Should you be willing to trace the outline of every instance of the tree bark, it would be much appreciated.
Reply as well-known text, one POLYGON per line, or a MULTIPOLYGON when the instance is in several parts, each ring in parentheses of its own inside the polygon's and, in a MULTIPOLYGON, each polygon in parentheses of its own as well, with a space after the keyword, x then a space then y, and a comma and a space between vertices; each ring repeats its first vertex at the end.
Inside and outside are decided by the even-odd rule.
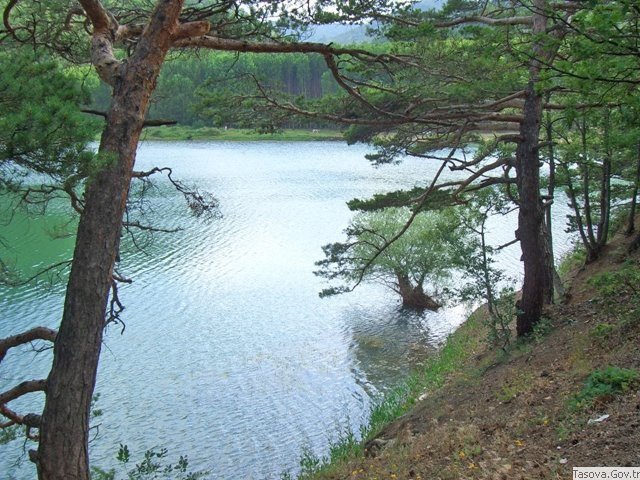
POLYGON ((520 203, 519 210, 517 237, 520 241, 524 266, 524 280, 522 290, 522 297, 517 318, 517 333, 519 337, 530 333, 540 317, 544 301, 546 261, 543 234, 543 214, 540 199, 540 180, 537 147, 540 124, 539 122, 542 102, 540 97, 535 90, 535 83, 531 81, 528 87, 524 110, 525 118, 520 131, 522 139, 517 148, 516 157, 517 183, 520 203))
POLYGON ((413 285, 411 281, 407 275, 402 273, 396 272, 398 286, 398 290, 401 296, 403 307, 418 310, 426 310, 436 311, 442 306, 435 301, 435 300, 425 293, 422 285, 413 285))
MULTIPOLYGON (((112 280, 112 273, 119 247, 121 225, 133 169, 137 145, 148 107, 150 96, 171 41, 171 34, 176 28, 183 1, 162 0, 158 3, 133 55, 118 71, 114 83, 113 99, 101 140, 96 170, 88 180, 85 193, 85 206, 79 223, 73 261, 66 294, 63 316, 55 343, 53 363, 47 382, 47 393, 40 431, 39 448, 35 459, 40 480, 89 480, 88 436, 90 407, 94 389, 102 339, 107 301, 112 280)), ((99 2, 81 2, 90 15, 89 8, 101 8, 99 2)))
MULTIPOLYGON (((520 303, 517 319, 517 335, 523 336, 531 332, 540 318, 546 292, 550 290, 549 279, 546 272, 548 249, 544 248, 543 210, 540 197, 539 146, 539 137, 542 114, 542 98, 536 90, 536 85, 539 79, 541 64, 538 59, 545 53, 540 39, 534 40, 533 55, 529 67, 529 77, 523 111, 524 119, 520 127, 520 139, 516 152, 516 168, 519 199, 519 209, 517 237, 520 241, 524 266, 524 278, 520 303)), ((546 4, 545 0, 536 0, 532 32, 534 37, 544 34, 546 30, 547 19, 544 15, 546 4)))

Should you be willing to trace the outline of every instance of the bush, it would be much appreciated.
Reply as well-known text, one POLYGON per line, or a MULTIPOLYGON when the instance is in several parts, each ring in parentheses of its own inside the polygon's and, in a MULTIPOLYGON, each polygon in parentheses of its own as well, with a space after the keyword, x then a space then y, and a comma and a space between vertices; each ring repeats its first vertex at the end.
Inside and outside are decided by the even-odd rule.
POLYGON ((609 400, 614 396, 626 392, 637 383, 640 377, 640 373, 636 370, 623 368, 615 366, 609 366, 602 370, 596 370, 589 375, 581 392, 572 399, 571 406, 578 409, 591 407, 597 401, 605 401, 609 400))
POLYGON ((615 331, 616 327, 609 323, 600 323, 593 328, 589 333, 589 336, 596 342, 602 344, 609 340, 615 331))
POLYGON ((599 294, 606 299, 608 298, 613 300, 624 294, 637 299, 640 295, 640 266, 634 261, 628 259, 619 270, 600 273, 589 280, 589 283, 597 288, 599 294))

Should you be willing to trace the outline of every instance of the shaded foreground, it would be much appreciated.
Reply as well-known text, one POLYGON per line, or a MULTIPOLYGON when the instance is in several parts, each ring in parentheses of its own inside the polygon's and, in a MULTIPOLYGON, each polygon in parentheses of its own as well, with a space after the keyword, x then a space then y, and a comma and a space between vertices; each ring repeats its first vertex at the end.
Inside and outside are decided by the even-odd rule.
POLYGON ((432 362, 415 386, 408 387, 409 397, 400 409, 411 407, 403 416, 382 428, 363 447, 351 445, 346 456, 334 455, 333 462, 318 472, 308 472, 300 478, 327 479, 496 479, 571 478, 573 466, 636 466, 640 463, 640 251, 628 253, 629 239, 621 236, 613 240, 600 260, 585 267, 578 267, 568 274, 571 285, 569 303, 548 308, 531 338, 499 351, 487 349, 481 311, 477 312, 449 340, 439 359, 432 362))

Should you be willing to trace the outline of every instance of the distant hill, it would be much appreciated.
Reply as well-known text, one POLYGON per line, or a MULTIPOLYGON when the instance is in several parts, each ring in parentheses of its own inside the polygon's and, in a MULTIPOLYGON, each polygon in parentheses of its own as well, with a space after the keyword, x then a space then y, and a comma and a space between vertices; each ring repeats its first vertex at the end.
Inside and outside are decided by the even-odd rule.
MULTIPOLYGON (((367 25, 352 25, 335 23, 335 24, 320 25, 311 28, 308 40, 313 42, 326 43, 332 42, 342 44, 365 43, 375 41, 374 37, 367 35, 367 25)), ((419 9, 423 10, 439 8, 445 0, 422 0, 414 5, 419 9)))
POLYGON ((367 25, 328 24, 316 26, 311 29, 311 34, 308 41, 323 43, 328 43, 332 42, 340 44, 366 43, 375 40, 367 34, 367 25))
POLYGON ((439 9, 445 2, 445 0, 423 0, 416 3, 414 7, 418 8, 422 10, 433 9, 439 9))

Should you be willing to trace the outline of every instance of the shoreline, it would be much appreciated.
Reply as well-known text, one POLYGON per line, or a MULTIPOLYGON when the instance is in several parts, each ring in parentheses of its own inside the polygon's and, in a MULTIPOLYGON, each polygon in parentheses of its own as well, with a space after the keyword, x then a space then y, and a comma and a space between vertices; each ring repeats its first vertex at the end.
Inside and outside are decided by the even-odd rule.
POLYGON ((330 129, 287 129, 274 133, 261 133, 252 129, 247 129, 204 127, 191 127, 178 125, 149 128, 144 131, 141 140, 146 141, 190 141, 197 140, 220 141, 282 141, 286 142, 303 141, 344 141, 341 131, 330 129))

